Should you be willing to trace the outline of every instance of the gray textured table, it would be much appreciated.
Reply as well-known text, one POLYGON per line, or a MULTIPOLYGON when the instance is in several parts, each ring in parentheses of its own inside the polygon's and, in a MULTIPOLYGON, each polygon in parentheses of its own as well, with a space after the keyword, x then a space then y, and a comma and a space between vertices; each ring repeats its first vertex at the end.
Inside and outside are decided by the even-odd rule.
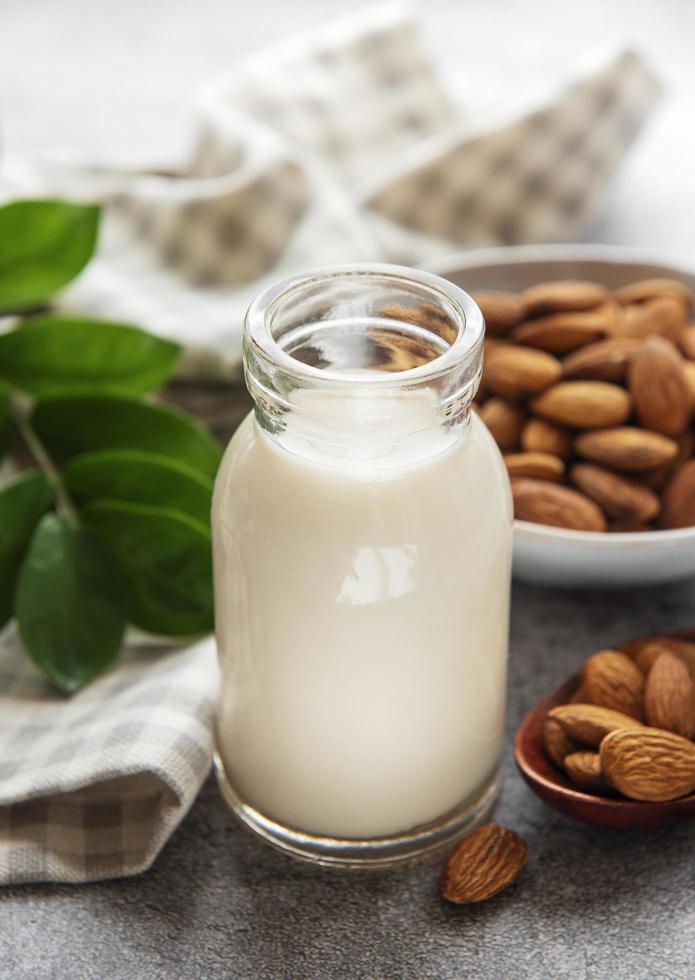
MULTIPOLYGON (((0 891, 0 977, 15 980, 119 978, 418 978, 649 980, 683 980, 695 976, 695 824, 649 834, 605 832, 576 825, 545 808, 516 776, 508 752, 504 791, 497 818, 525 836, 531 849, 528 867, 513 889, 480 908, 456 909, 439 902, 436 888, 437 862, 391 873, 338 875, 294 864, 260 847, 229 820, 210 782, 152 870, 140 878, 80 887, 33 886, 0 891)), ((118 0, 2 0, 0 7, 0 115, 4 147, 25 152, 60 143, 103 152, 132 147, 169 156, 185 149, 188 133, 187 103, 192 87, 248 49, 344 11, 344 0, 302 0, 257 4, 211 0, 118 0)), ((651 56, 671 93, 628 162, 589 235, 592 239, 665 249, 684 257, 695 254, 695 183, 692 179, 695 5, 686 0, 586 0, 582 3, 429 0, 423 5, 431 43, 444 57, 493 92, 510 84, 536 86, 560 77, 571 60, 596 44, 636 40, 651 56)), ((515 587, 511 645, 509 739, 523 712, 597 648, 638 633, 695 626, 695 583, 651 591, 576 594, 515 587)), ((214 416, 216 397, 178 392, 181 401, 214 416)))
MULTIPOLYGON (((508 754, 503 794, 496 818, 521 833, 529 844, 529 864, 511 890, 477 908, 453 908, 439 901, 436 886, 438 860, 391 873, 335 873, 298 865, 256 844, 248 833, 230 822, 211 781, 151 871, 138 878, 81 887, 29 886, 0 892, 1 976, 27 980, 46 978, 148 978, 388 978, 392 980, 462 978, 590 978, 594 980, 685 980, 695 973, 695 823, 652 833, 609 832, 577 825, 547 809, 526 787, 514 770, 508 754)), ((651 630, 692 626, 695 622, 695 584, 656 590, 578 594, 515 586, 511 643, 509 740, 523 712, 576 666, 581 657, 600 646, 651 630)))

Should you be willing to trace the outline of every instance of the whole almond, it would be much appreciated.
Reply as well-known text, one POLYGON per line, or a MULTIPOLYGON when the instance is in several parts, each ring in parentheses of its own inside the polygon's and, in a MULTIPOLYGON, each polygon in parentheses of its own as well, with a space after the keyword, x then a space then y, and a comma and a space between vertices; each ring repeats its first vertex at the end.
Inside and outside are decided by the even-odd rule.
POLYGON ((638 730, 616 730, 605 736, 600 746, 601 768, 608 782, 630 799, 648 801, 665 801, 679 798, 695 790, 695 744, 679 735, 657 728, 643 727, 638 730))
POLYGON ((504 456, 504 460, 510 478, 519 477, 528 477, 545 480, 552 480, 556 481, 562 479, 565 471, 565 463, 558 457, 550 454, 538 452, 523 452, 504 456))
POLYGON ((669 636, 656 636, 636 640, 622 646, 622 651, 632 658, 644 674, 649 674, 652 667, 660 655, 665 652, 671 653, 687 665, 691 673, 695 678, 695 643, 669 636))
POLYGON ((642 729, 644 726, 634 718, 612 709, 587 703, 573 703, 554 707, 549 713, 549 717, 556 719, 560 724, 568 737, 585 745, 597 747, 608 733, 621 729, 642 729))
POLYGON ((485 366, 486 384, 492 392, 504 398, 513 399, 540 393, 558 380, 562 373, 562 366, 557 358, 543 351, 528 349, 509 345, 493 350, 485 366))
POLYGON ((603 650, 588 658, 584 665, 582 676, 582 682, 587 698, 590 703, 615 710, 641 721, 643 717, 642 705, 645 687, 644 675, 630 657, 618 650, 603 650))
POLYGON ((582 743, 569 737, 560 723, 557 719, 547 716, 543 726, 543 739, 545 749, 550 759, 559 769, 563 768, 565 756, 575 752, 582 748, 582 743))
POLYGON ((642 343, 639 339, 630 337, 615 337, 593 343, 574 351, 565 357, 562 362, 563 375, 566 379, 581 380, 596 380, 619 383, 625 378, 630 357, 642 343))
POLYGON ((520 520, 583 531, 604 531, 606 526, 604 515, 596 504, 582 494, 570 488, 547 481, 523 477, 511 480, 515 516, 520 520))
POLYGON ((456 904, 475 903, 489 899, 507 887, 516 879, 526 863, 528 854, 526 844, 517 834, 496 824, 487 824, 465 837, 449 855, 442 870, 440 878, 440 891, 443 898, 456 904))
POLYGON ((695 459, 691 459, 679 469, 665 488, 662 499, 662 510, 660 518, 660 526, 667 529, 695 526, 695 459))
POLYGON ((632 404, 628 393, 616 385, 598 381, 568 381, 555 384, 531 401, 531 411, 552 422, 576 428, 589 429, 617 426, 626 421, 631 412, 632 404))
POLYGON ((692 324, 685 328, 679 339, 679 344, 684 355, 687 359, 695 361, 695 324, 692 324))
POLYGON ((521 448, 527 452, 541 452, 550 454, 566 460, 571 454, 573 437, 569 430, 543 419, 531 417, 526 421, 521 433, 521 448))
POLYGON ((479 413, 480 417, 490 431, 500 449, 504 452, 512 451, 518 448, 521 433, 526 417, 526 412, 521 407, 498 398, 490 398, 482 406, 479 413))
POLYGON ((667 278, 651 278, 631 283, 614 291, 614 296, 617 301, 625 305, 643 302, 664 296, 670 296, 676 298, 684 308, 690 309, 693 302, 693 295, 687 286, 679 281, 667 278))
POLYGON ((660 511, 660 498, 649 488, 638 482, 591 463, 577 463, 570 469, 570 479, 581 491, 599 504, 607 515, 615 521, 632 525, 652 521, 660 511))
POLYGON ((605 791, 607 785, 602 773, 599 753, 585 750, 567 754, 564 760, 565 771, 573 783, 583 789, 598 791, 605 791))
POLYGON ((609 298, 608 291, 602 286, 594 282, 582 280, 557 280, 540 283, 525 290, 522 294, 529 316, 558 311, 578 311, 590 309, 597 306, 609 298))
POLYGON ((591 312, 555 313, 525 322, 514 328, 510 336, 515 343, 544 350, 556 354, 564 354, 606 337, 613 328, 612 322, 606 314, 591 312))
POLYGON ((685 312, 682 303, 672 296, 662 296, 657 298, 625 307, 623 316, 614 330, 615 334, 622 336, 629 336, 643 339, 652 335, 661 335, 673 341, 677 342, 686 325, 685 312))
POLYGON ((623 471, 639 473, 649 471, 674 459, 678 453, 678 444, 672 439, 657 433, 635 427, 616 427, 594 432, 583 433, 576 438, 574 445, 576 452, 585 458, 603 465, 623 471))
POLYGON ((632 355, 628 368, 628 387, 632 395, 636 414, 643 427, 667 435, 675 435, 683 431, 688 423, 690 411, 690 395, 681 355, 670 342, 662 337, 654 336, 645 340, 632 355))
POLYGON ((523 320, 526 314, 525 304, 520 296, 514 293, 498 291, 480 291, 472 294, 473 298, 482 311, 488 331, 493 334, 504 335, 523 320))
POLYGON ((657 658, 648 674, 644 698, 644 711, 648 724, 654 727, 665 729, 690 739, 695 735, 695 686, 690 671, 684 662, 671 652, 664 651, 657 658))

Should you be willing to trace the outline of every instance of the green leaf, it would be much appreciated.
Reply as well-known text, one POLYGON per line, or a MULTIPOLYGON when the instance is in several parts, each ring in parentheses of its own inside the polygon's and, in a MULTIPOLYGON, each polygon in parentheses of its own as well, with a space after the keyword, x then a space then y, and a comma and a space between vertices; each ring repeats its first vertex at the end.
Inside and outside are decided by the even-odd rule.
POLYGON ((76 276, 91 258, 95 247, 99 221, 99 207, 92 205, 71 203, 58 200, 22 200, 0 207, 0 309, 7 311, 26 309, 47 299, 76 276))
POLYGON ((21 569, 16 593, 15 608, 20 635, 27 652, 35 663, 62 692, 71 693, 93 679, 113 661, 120 649, 126 624, 126 605, 117 570, 112 559, 90 531, 75 526, 67 519, 50 512, 43 517, 35 531, 21 569))
POLYGON ((119 396, 85 396, 45 398, 35 406, 31 423, 53 457, 62 462, 77 454, 105 449, 140 449, 177 460, 212 478, 216 473, 221 454, 221 447, 197 420, 173 407, 119 396))
POLYGON ((213 481, 179 462, 139 450, 115 449, 85 454, 71 459, 63 471, 63 477, 68 489, 74 496, 84 498, 106 498, 119 501, 149 504, 177 510, 194 518, 206 527, 209 527, 213 481))
POLYGON ((66 393, 78 394, 82 391, 116 392, 137 394, 159 388, 172 373, 180 352, 177 344, 158 338, 134 326, 90 319, 58 316, 37 316, 25 321, 17 329, 0 336, 0 375, 17 387, 38 396, 66 393))
POLYGON ((84 511, 85 520, 117 558, 130 590, 132 622, 144 630, 161 635, 190 635, 208 632, 214 627, 210 533, 204 525, 176 511, 158 507, 105 500, 92 502, 84 511))
POLYGON ((4 626, 12 616, 15 585, 25 551, 36 525, 51 504, 51 494, 49 486, 43 474, 37 470, 26 473, 0 488, 0 627, 4 626))
POLYGON ((4 456, 7 451, 9 439, 11 411, 10 390, 9 386, 0 383, 0 460, 4 456))

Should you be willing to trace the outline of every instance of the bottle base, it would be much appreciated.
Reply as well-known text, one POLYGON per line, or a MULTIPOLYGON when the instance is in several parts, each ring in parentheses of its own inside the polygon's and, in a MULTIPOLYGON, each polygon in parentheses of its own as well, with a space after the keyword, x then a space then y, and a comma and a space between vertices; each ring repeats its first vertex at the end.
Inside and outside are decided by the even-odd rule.
POLYGON ((385 868, 399 865, 432 855, 450 846, 459 838, 477 827, 490 815, 498 799, 500 787, 500 772, 498 768, 474 796, 436 820, 398 835, 368 839, 336 838, 310 834, 278 822, 262 814, 239 796, 228 779, 219 754, 215 753, 214 762, 217 781, 223 799, 230 811, 240 822, 274 848, 297 859, 324 866, 344 868, 385 868))

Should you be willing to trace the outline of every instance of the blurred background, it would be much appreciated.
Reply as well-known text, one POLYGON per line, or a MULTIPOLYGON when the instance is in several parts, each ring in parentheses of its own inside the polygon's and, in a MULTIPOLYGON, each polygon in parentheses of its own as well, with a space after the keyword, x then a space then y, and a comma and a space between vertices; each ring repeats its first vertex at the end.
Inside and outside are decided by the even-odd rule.
MULTIPOLYGON (((311 30, 348 12, 346 3, 333 0, 258 0, 251 2, 208 0, 3 0, 0 4, 0 129, 3 153, 21 154, 65 146, 105 158, 132 151, 169 162, 184 158, 192 143, 191 95, 206 78, 234 65, 242 55, 291 35, 311 30)), ((443 68, 459 71, 463 82, 497 103, 523 92, 540 92, 563 81, 572 64, 596 47, 630 44, 642 51, 665 86, 665 95, 618 174, 611 189, 583 236, 590 240, 635 244, 688 256, 695 250, 695 183, 692 179, 692 160, 695 147, 695 60, 692 56, 692 39, 695 34, 695 5, 687 0, 552 0, 424 0, 416 7, 430 53, 443 68)))

